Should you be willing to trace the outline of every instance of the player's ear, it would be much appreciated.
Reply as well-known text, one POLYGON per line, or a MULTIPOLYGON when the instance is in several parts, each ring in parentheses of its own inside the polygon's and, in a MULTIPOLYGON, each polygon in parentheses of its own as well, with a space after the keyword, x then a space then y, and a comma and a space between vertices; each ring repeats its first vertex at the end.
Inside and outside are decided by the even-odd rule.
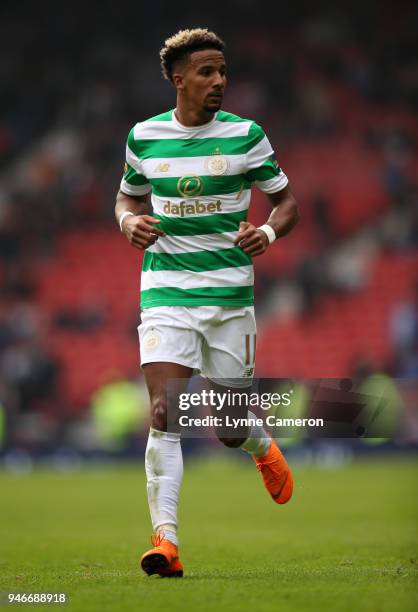
POLYGON ((183 74, 179 72, 175 72, 172 76, 172 81, 174 85, 177 90, 181 90, 184 89, 184 76, 183 74))

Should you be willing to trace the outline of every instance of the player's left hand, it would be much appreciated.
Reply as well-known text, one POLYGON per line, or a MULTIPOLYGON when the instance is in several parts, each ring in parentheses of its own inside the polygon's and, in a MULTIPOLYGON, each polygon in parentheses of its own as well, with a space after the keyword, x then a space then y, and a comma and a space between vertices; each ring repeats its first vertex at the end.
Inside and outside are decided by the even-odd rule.
POLYGON ((263 254, 269 245, 269 241, 267 235, 252 224, 248 222, 242 222, 241 221, 238 234, 233 243, 239 246, 249 255, 253 257, 263 254))

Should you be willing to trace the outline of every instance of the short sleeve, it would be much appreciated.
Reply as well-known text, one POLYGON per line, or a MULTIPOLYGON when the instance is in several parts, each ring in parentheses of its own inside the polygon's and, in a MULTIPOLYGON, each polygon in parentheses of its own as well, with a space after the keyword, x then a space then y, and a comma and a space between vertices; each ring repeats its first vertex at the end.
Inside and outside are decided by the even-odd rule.
POLYGON ((248 170, 246 175, 251 182, 255 182, 258 187, 265 193, 274 193, 284 188, 288 183, 288 179, 286 175, 280 167, 275 157, 275 154, 269 141, 262 128, 258 124, 254 123, 250 127, 248 136, 249 140, 247 154, 247 166, 248 170))
POLYGON ((135 146, 134 129, 133 127, 128 136, 126 147, 126 159, 124 167, 124 171, 120 186, 120 190, 127 195, 137 196, 146 194, 152 189, 146 177, 142 173, 141 161, 135 153, 135 146))

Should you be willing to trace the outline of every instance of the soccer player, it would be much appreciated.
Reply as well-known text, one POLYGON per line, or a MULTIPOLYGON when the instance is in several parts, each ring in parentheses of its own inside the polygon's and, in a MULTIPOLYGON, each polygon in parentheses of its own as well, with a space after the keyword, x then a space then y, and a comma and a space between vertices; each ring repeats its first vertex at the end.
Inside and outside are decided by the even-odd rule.
MULTIPOLYGON (((148 499, 153 527, 152 548, 142 556, 141 565, 147 575, 182 576, 184 571, 178 555, 177 521, 178 499, 183 470, 180 434, 167 431, 167 384, 170 379, 188 380, 196 369, 221 388, 249 388, 253 376, 256 330, 253 306, 253 257, 263 254, 275 240, 287 234, 298 221, 297 207, 286 176, 276 162, 273 150, 262 128, 255 122, 221 110, 226 81, 224 43, 216 34, 204 28, 180 31, 167 40, 160 53, 163 75, 176 87, 176 108, 136 124, 131 130, 127 140, 125 168, 114 211, 121 230, 133 246, 144 252, 141 282, 141 323, 139 330, 142 366, 150 398, 151 426, 145 457, 148 499), (258 228, 246 221, 252 186, 254 182, 269 198, 273 208, 267 222, 258 228), (147 214, 147 196, 151 191, 152 215, 147 214)), ((222 437, 221 441, 228 447, 239 447, 251 454, 274 501, 280 504, 288 502, 292 494, 293 481, 290 469, 276 444, 261 427, 250 426, 242 438, 222 437)))

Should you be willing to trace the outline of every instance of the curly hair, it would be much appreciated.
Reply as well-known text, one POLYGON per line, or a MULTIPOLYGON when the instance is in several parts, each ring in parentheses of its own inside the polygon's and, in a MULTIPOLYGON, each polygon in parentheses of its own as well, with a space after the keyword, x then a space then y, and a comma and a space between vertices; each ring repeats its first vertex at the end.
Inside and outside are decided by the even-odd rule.
POLYGON ((166 40, 164 46, 160 51, 160 59, 163 76, 172 82, 172 73, 174 64, 178 61, 183 59, 189 54, 195 51, 209 49, 224 50, 225 44, 223 40, 216 34, 206 28, 197 28, 191 29, 181 30, 166 40))

